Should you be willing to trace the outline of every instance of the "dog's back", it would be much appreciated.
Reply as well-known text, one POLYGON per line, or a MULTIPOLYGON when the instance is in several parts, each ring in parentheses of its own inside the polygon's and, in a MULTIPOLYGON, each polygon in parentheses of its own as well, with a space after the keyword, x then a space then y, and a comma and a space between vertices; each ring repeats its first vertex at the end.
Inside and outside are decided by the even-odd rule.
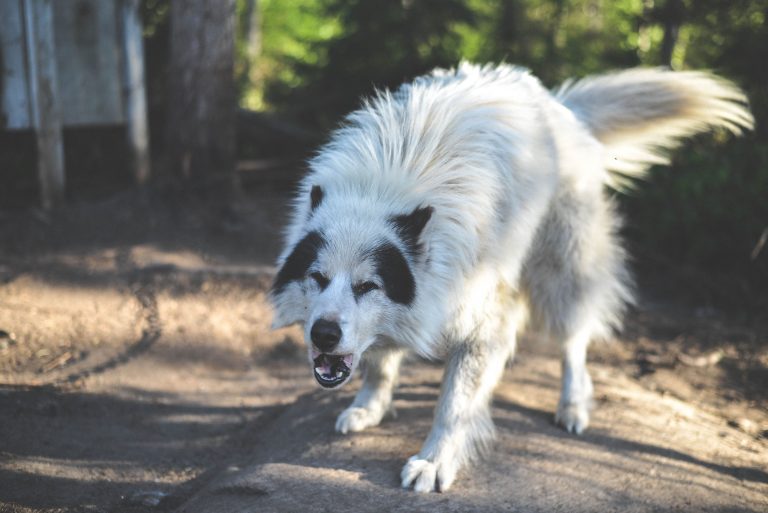
POLYGON ((553 132, 558 142, 560 176, 557 195, 543 221, 524 268, 523 281, 528 293, 534 319, 558 337, 582 329, 590 330, 592 338, 608 336, 610 329, 619 326, 624 305, 632 300, 631 281, 625 267, 625 258, 616 233, 620 225, 620 219, 605 191, 606 184, 615 189, 630 186, 633 178, 640 176, 652 165, 668 163, 668 151, 676 147, 683 137, 720 127, 736 133, 753 126, 753 119, 746 107, 746 98, 738 88, 724 79, 702 72, 674 72, 657 69, 636 69, 565 83, 553 95, 570 112, 554 111, 553 132), (598 145, 591 144, 584 132, 598 140, 598 145), (574 128, 571 112, 582 129, 574 128))

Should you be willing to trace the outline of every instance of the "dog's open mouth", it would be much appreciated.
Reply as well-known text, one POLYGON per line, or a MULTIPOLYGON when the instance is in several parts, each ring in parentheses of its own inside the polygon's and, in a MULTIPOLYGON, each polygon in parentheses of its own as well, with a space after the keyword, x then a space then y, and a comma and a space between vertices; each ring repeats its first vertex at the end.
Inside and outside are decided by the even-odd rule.
POLYGON ((353 354, 341 355, 332 355, 321 353, 314 360, 314 374, 318 383, 325 388, 333 388, 341 384, 348 378, 351 373, 351 367, 353 358, 353 354))

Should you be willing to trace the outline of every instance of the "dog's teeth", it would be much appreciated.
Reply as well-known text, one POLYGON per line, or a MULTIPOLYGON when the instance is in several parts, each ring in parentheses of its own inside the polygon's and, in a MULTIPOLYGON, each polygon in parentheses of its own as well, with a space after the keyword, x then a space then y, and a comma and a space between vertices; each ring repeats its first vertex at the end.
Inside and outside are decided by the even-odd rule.
POLYGON ((336 378, 339 378, 343 376, 343 373, 340 371, 339 370, 336 374, 336 378))

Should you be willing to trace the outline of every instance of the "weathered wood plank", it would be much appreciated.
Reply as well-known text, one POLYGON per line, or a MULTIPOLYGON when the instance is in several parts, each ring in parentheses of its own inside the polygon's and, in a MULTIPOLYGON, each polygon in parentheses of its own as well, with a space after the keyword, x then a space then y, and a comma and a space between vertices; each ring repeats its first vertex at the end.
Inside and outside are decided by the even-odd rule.
POLYGON ((0 92, 0 129, 27 129, 32 127, 32 123, 25 62, 25 39, 21 0, 1 0, 0 6, 0 82, 2 86, 0 92))
POLYGON ((122 42, 123 58, 123 83, 125 114, 127 125, 128 142, 132 155, 134 174, 137 183, 144 183, 149 178, 150 172, 149 143, 146 98, 144 69, 142 25, 139 16, 139 0, 120 0, 120 30, 122 42))
POLYGON ((64 160, 59 106, 57 102, 57 75, 53 28, 53 0, 24 0, 24 14, 27 37, 30 83, 30 95, 32 99, 33 125, 36 131, 38 151, 38 171, 41 189, 41 199, 44 208, 50 208, 63 201, 65 188, 64 160))
POLYGON ((70 0, 53 2, 54 17, 53 22, 57 68, 60 76, 59 93, 63 123, 67 126, 98 124, 119 124, 124 122, 124 115, 118 38, 116 33, 117 17, 115 2, 99 0, 70 0))

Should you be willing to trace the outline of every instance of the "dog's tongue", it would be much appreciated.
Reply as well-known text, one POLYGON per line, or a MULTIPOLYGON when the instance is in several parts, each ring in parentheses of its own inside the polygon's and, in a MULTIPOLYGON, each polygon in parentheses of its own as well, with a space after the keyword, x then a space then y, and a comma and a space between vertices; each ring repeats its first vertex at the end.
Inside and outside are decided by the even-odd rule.
POLYGON ((321 374, 321 375, 330 376, 332 375, 332 363, 330 358, 326 357, 326 355, 322 355, 315 359, 315 370, 321 374))
POLYGON ((343 381, 349 376, 352 363, 353 355, 335 355, 319 354, 314 360, 314 368, 316 375, 325 387, 331 382, 335 381, 339 382, 343 381))

